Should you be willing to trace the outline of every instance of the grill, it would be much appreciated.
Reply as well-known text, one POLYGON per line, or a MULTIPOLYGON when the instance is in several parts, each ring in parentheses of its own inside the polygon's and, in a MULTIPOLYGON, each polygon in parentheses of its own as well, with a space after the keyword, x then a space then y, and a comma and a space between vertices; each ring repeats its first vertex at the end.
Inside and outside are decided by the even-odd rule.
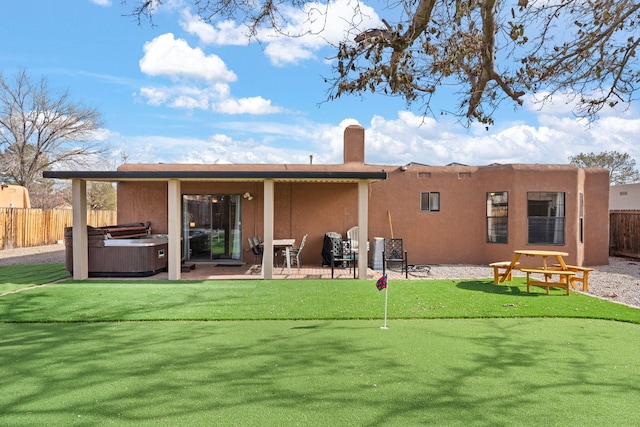
POLYGON ((327 232, 324 237, 322 255, 323 262, 322 266, 331 266, 332 255, 333 253, 334 258, 342 258, 343 252, 342 243, 342 237, 340 233, 334 232, 327 232))

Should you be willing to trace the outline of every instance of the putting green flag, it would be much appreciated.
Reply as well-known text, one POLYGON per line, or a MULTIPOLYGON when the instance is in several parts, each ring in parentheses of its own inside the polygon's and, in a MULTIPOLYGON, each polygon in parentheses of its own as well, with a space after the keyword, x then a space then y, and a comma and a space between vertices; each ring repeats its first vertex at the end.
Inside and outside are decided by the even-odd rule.
POLYGON ((387 316, 388 294, 388 284, 387 275, 383 275, 383 276, 379 278, 376 284, 377 289, 380 291, 384 289, 385 291, 384 315, 384 325, 380 328, 383 329, 388 329, 387 322, 387 316))

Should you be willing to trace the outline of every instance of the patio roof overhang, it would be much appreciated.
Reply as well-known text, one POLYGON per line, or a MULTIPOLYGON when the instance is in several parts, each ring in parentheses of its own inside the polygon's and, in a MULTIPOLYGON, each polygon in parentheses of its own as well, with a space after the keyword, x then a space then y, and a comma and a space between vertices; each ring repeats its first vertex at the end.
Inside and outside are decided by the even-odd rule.
POLYGON ((70 180, 77 179, 91 181, 108 181, 112 182, 123 181, 165 181, 169 180, 188 181, 251 181, 260 182, 265 180, 297 182, 333 182, 356 183, 361 180, 374 181, 385 180, 388 172, 382 171, 283 171, 263 170, 241 171, 168 171, 43 171, 43 178, 70 180))

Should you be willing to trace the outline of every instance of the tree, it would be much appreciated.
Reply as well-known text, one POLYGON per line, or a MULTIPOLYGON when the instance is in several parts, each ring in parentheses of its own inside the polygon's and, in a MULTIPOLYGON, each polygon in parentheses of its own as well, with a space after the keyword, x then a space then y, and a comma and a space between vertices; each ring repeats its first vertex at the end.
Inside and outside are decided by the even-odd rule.
POLYGON ((87 190, 87 204, 89 209, 94 210, 116 210, 117 203, 116 198, 116 191, 111 182, 89 182, 87 190))
POLYGON ((90 142, 94 132, 101 126, 101 117, 97 110, 71 101, 68 91, 56 95, 51 91, 45 78, 36 83, 23 71, 19 71, 12 80, 8 80, 0 72, 0 168, 3 178, 25 187, 31 191, 41 176, 43 171, 55 165, 68 167, 81 166, 92 160, 95 156, 103 151, 99 143, 90 142))
MULTIPOLYGON (((362 11, 356 4, 353 17, 342 17, 352 23, 352 33, 337 46, 333 77, 326 79, 330 86, 329 99, 372 91, 403 97, 409 104, 420 100, 426 114, 436 90, 446 87, 456 87, 460 98, 452 110, 470 121, 493 124, 492 114, 501 102, 509 100, 517 106, 522 104, 525 95, 541 95, 540 102, 549 101, 553 95, 568 96, 575 105, 576 115, 594 119, 602 108, 632 101, 640 88, 637 49, 640 42, 640 3, 633 0, 559 0, 551 2, 544 0, 387 0, 384 12, 389 15, 380 28, 362 29, 357 27, 362 11)), ((203 21, 232 18, 245 22, 253 36, 263 26, 285 33, 290 15, 285 9, 292 6, 304 9, 308 3, 303 0, 190 0, 203 21)), ((166 0, 127 0, 136 5, 131 12, 139 20, 151 17, 166 0)), ((309 19, 319 12, 316 2, 309 19)))
MULTIPOLYGON (((55 209, 68 208, 72 206, 72 194, 71 183, 68 181, 57 182, 50 179, 39 179, 33 184, 33 189, 30 193, 31 206, 34 208, 47 209, 55 209)), ((87 184, 87 208, 91 210, 117 210, 117 200, 116 191, 112 183, 108 182, 95 182, 89 181, 87 184)))
POLYGON ((47 209, 56 209, 67 208, 71 206, 71 188, 69 182, 56 182, 56 180, 39 178, 32 186, 29 194, 32 208, 47 209))
POLYGON ((581 153, 575 156, 569 156, 569 162, 579 167, 601 167, 610 170, 610 184, 615 185, 632 183, 640 181, 640 174, 635 168, 636 162, 627 154, 614 151, 606 151, 599 153, 581 153))

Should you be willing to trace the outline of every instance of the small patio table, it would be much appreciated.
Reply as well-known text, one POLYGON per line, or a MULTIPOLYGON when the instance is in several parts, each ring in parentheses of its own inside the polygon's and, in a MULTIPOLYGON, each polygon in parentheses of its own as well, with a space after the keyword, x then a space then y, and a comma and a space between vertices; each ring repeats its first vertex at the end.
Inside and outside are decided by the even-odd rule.
MULTIPOLYGON (((285 254, 287 269, 289 276, 291 273, 291 269, 290 252, 295 244, 295 239, 273 239, 273 245, 274 249, 285 249, 285 254)), ((260 244, 264 246, 264 242, 260 244)))

